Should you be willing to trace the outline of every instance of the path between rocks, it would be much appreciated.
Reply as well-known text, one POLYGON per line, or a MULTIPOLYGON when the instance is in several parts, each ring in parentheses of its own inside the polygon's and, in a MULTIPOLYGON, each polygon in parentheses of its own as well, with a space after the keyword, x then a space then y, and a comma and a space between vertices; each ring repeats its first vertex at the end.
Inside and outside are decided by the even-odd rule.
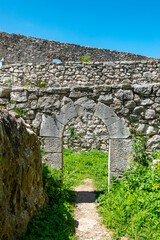
POLYGON ((111 240, 111 233, 107 231, 107 230, 104 225, 101 224, 101 217, 98 215, 97 210, 97 204, 95 203, 96 197, 95 189, 93 185, 93 180, 88 178, 83 180, 84 184, 79 186, 75 187, 75 192, 77 200, 75 211, 74 216, 75 214, 76 235, 77 236, 79 240, 111 240))

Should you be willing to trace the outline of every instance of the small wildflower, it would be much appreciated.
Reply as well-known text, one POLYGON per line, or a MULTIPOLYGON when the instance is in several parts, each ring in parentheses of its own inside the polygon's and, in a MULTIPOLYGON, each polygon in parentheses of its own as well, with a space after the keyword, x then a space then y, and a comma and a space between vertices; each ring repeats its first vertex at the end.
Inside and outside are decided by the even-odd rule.
POLYGON ((133 162, 130 162, 131 165, 133 162))
POLYGON ((130 160, 130 157, 128 157, 128 160, 130 160))
POLYGON ((157 190, 159 188, 159 184, 153 184, 152 187, 153 185, 153 189, 157 190))

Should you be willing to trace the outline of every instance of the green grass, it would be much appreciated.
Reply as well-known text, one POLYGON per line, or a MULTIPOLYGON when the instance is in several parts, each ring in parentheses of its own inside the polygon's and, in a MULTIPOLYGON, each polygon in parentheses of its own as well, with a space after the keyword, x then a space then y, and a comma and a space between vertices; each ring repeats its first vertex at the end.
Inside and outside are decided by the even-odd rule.
POLYGON ((72 202, 75 201, 75 197, 73 193, 70 188, 66 188, 66 185, 62 183, 62 177, 60 172, 56 170, 52 170, 44 164, 43 173, 43 182, 47 196, 48 196, 48 201, 44 208, 39 211, 29 224, 26 232, 21 238, 21 240, 52 240, 50 239, 59 240, 75 240, 76 238, 74 235, 74 229, 73 210, 73 206, 72 202))
MULTIPOLYGON (((99 212, 103 219, 104 224, 114 232, 113 237, 115 239, 119 239, 123 236, 127 236, 133 240, 160 240, 160 166, 158 165, 151 169, 151 158, 144 154, 143 145, 139 142, 135 147, 135 151, 133 152, 135 159, 135 163, 132 163, 130 170, 126 171, 122 180, 112 179, 112 183, 109 194, 108 191, 108 169, 107 162, 108 154, 96 151, 75 153, 71 150, 64 149, 64 163, 63 174, 62 174, 55 170, 50 170, 45 164, 43 174, 43 179, 46 192, 48 196, 48 204, 37 214, 29 225, 26 234, 22 239, 30 240, 39 239, 70 240, 77 239, 74 235, 73 206, 72 202, 75 201, 72 186, 75 186, 81 183, 84 178, 93 178, 98 192, 99 212)), ((153 153, 154 158, 160 158, 160 154, 156 152, 153 153)))
POLYGON ((107 191, 100 196, 98 200, 100 203, 99 211, 103 218, 103 221, 106 225, 108 229, 112 229, 114 232, 114 238, 119 239, 123 236, 129 236, 129 239, 142 240, 144 239, 149 240, 160 240, 160 166, 156 166, 155 168, 151 168, 151 166, 145 166, 134 163, 130 170, 130 171, 124 173, 124 177, 123 180, 119 181, 117 179, 113 179, 111 188, 109 194, 107 191))
POLYGON ((101 190, 107 188, 107 161, 108 153, 101 153, 97 151, 89 152, 74 153, 72 150, 68 150, 64 149, 64 163, 63 174, 56 170, 52 170, 44 164, 43 173, 43 182, 46 193, 48 197, 48 202, 43 209, 39 210, 38 214, 37 214, 29 224, 26 233, 22 236, 21 240, 52 240, 50 239, 59 240, 75 240, 74 229, 73 209, 74 207, 73 202, 75 202, 75 197, 72 186, 80 184, 83 179, 87 177, 95 178, 97 185, 101 186, 101 190))
POLYGON ((84 178, 90 178, 94 179, 96 187, 100 190, 102 191, 107 189, 108 187, 108 153, 103 153, 96 150, 88 152, 81 151, 83 152, 77 153, 76 153, 69 149, 64 149, 63 155, 64 157, 64 171, 63 169, 64 177, 64 183, 66 182, 71 186, 75 186, 80 184, 84 178))

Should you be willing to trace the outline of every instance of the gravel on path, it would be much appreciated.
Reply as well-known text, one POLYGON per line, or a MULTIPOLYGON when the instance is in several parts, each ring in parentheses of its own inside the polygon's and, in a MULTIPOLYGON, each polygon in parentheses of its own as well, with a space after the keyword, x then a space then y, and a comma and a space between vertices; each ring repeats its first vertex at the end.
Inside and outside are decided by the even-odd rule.
POLYGON ((75 192, 77 200, 75 211, 74 216, 75 214, 76 235, 77 236, 79 240, 111 240, 111 232, 107 231, 106 227, 105 226, 101 224, 101 217, 98 215, 97 210, 97 204, 95 203, 96 197, 96 189, 94 188, 93 181, 93 180, 88 178, 83 180, 84 184, 79 186, 75 187, 75 192))

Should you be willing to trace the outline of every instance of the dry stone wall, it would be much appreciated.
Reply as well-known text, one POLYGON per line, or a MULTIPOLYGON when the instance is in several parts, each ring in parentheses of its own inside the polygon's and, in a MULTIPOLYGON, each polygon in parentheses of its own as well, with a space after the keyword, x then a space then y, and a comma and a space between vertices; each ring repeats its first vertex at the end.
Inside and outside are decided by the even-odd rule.
POLYGON ((57 58, 63 61, 81 61, 82 56, 90 56, 92 61, 116 61, 125 60, 129 61, 131 60, 135 60, 150 59, 146 57, 139 55, 124 52, 112 51, 107 49, 103 49, 88 47, 81 46, 73 44, 64 43, 31 37, 27 37, 19 34, 18 35, 14 34, 9 34, 4 32, 0 32, 0 59, 3 57, 5 61, 4 62, 5 64, 18 63, 34 63, 47 62, 57 58))
POLYGON ((75 62, 57 63, 25 64, 18 64, 4 65, 0 70, 0 86, 16 86, 37 87, 41 88, 46 87, 65 87, 86 86, 103 85, 128 84, 132 84, 151 83, 160 81, 160 60, 154 60, 150 61, 132 61, 128 62, 124 61, 118 62, 103 62, 105 63, 98 62, 92 63, 94 62, 85 63, 75 62))
POLYGON ((104 152, 108 151, 109 143, 109 138, 107 129, 103 122, 98 118, 92 115, 93 114, 88 114, 85 116, 81 115, 77 118, 72 119, 67 125, 64 132, 63 142, 63 146, 66 148, 72 149, 75 151, 87 151, 94 150, 96 149, 104 152))
POLYGON ((25 123, 23 119, 19 117, 16 113, 10 111, 9 115, 7 111, 1 111, 0 114, 0 240, 15 240, 19 239, 22 234, 26 229, 28 223, 35 213, 37 212, 38 208, 43 206, 45 201, 45 195, 43 191, 42 176, 42 165, 40 151, 40 147, 38 139, 34 132, 31 130, 30 126, 25 123))
POLYGON ((109 137, 109 144, 110 152, 114 157, 112 164, 111 176, 115 175, 116 176, 121 174, 124 166, 126 166, 128 157, 130 157, 131 139, 130 131, 135 129, 138 131, 151 136, 147 143, 148 150, 160 149, 160 126, 159 122, 160 118, 160 102, 159 98, 160 94, 160 83, 152 83, 148 84, 131 84, 109 85, 82 87, 66 88, 68 87, 54 88, 44 88, 38 89, 18 87, 12 87, 12 89, 1 89, 0 94, 1 106, 6 108, 9 110, 14 110, 24 114, 24 118, 32 127, 35 132, 42 137, 44 137, 44 143, 46 154, 47 163, 53 167, 62 168, 62 143, 65 126, 74 118, 79 116, 80 117, 92 116, 92 120, 95 117, 102 120, 108 131, 109 137), (122 153, 121 160, 117 163, 116 156, 114 153, 114 147, 119 146, 117 150, 122 153), (126 162, 121 165, 124 158, 126 162), (116 169, 115 169, 114 165, 116 163, 116 169), (118 140, 119 145, 116 144, 118 140))
POLYGON ((41 177, 42 168, 37 138, 33 131, 42 139, 42 144, 46 153, 44 160, 52 167, 63 168, 63 139, 65 147, 72 147, 77 149, 94 149, 96 144, 102 150, 106 150, 109 145, 109 184, 112 176, 120 177, 125 169, 129 167, 132 160, 131 152, 133 141, 131 131, 138 131, 150 136, 147 145, 147 151, 160 150, 160 60, 133 54, 93 48, 35 38, 0 32, 0 58, 4 59, 3 66, 0 62, 0 109, 17 112, 32 127, 32 132, 20 117, 15 121, 16 115, 9 116, 5 111, 0 118, 0 136, 1 140, 0 169, 0 239, 18 239, 36 210, 36 206, 41 206, 45 203, 41 177), (81 62, 82 56, 90 56, 93 62, 85 63, 81 62), (51 63, 54 58, 62 59, 62 63, 51 63), (72 142, 66 142, 73 137, 72 142), (76 134, 72 131, 74 127, 76 134))
POLYGON ((112 159, 109 164, 110 172, 110 176, 119 176, 128 164, 127 157, 131 149, 131 136, 128 131, 135 129, 151 136, 150 140, 148 140, 148 150, 160 149, 160 139, 159 134, 160 128, 159 124, 160 104, 159 100, 160 84, 160 60, 153 60, 152 61, 124 62, 108 62, 102 63, 98 62, 84 63, 68 62, 64 63, 16 64, 2 66, 0 73, 1 84, 0 97, 0 105, 10 110, 15 110, 25 118, 37 134, 44 138, 44 146, 46 153, 46 158, 50 166, 61 168, 63 167, 62 153, 63 141, 67 139, 67 124, 69 129, 73 126, 79 130, 79 125, 83 121, 73 121, 71 126, 68 125, 71 120, 77 117, 91 121, 87 132, 86 127, 82 127, 81 131, 89 133, 84 137, 84 142, 75 139, 73 147, 78 149, 86 144, 88 149, 88 142, 93 143, 89 145, 90 149, 94 148, 93 138, 97 137, 97 147, 101 141, 100 149, 104 148, 104 144, 109 145, 110 159, 112 159), (100 137, 94 136, 94 130, 92 126, 95 117, 104 123, 102 125, 97 124, 95 131, 106 128, 108 132, 108 136, 102 142, 100 137), (118 163, 115 153, 121 151, 121 155, 118 163))
MULTIPOLYGON (((51 113, 53 111, 57 108, 59 109, 61 100, 56 93, 62 92, 61 96, 66 94, 68 96, 74 101, 77 99, 90 95, 94 99, 114 108, 119 108, 119 105, 123 105, 129 98, 131 103, 126 103, 123 110, 125 115, 130 114, 132 108, 138 106, 133 96, 135 91, 131 90, 137 83, 137 94, 142 96, 141 92, 141 88, 138 90, 140 84, 150 84, 157 83, 157 87, 160 80, 160 60, 153 60, 151 61, 132 61, 128 62, 124 61, 118 62, 100 62, 92 63, 68 62, 62 63, 20 64, 4 65, 0 70, 0 83, 1 87, 9 87, 13 89, 17 87, 17 86, 26 88, 26 95, 21 97, 20 93, 16 98, 12 97, 12 103, 11 107, 15 107, 15 100, 16 102, 16 107, 28 112, 25 117, 32 122, 34 118, 33 127, 40 127, 39 119, 41 115, 39 111, 41 112, 43 108, 51 113), (42 93, 44 89, 47 89, 48 94, 43 97, 42 93), (28 92, 34 90, 32 95, 27 98, 28 92), (124 95, 122 89, 127 90, 124 95)), ((100 119, 94 119, 92 115, 84 116, 79 116, 77 120, 73 120, 66 126, 66 130, 64 133, 64 146, 73 148, 75 150, 83 149, 84 150, 99 149, 105 152, 108 148, 108 136, 106 133, 106 128, 102 123, 100 119)), ((159 100, 152 100, 139 101, 139 105, 144 109, 145 104, 148 106, 159 100)), ((141 125, 141 131, 148 133, 152 128, 141 125)), ((0 100, 2 104, 9 103, 9 99, 0 100)), ((129 120, 131 123, 133 117, 134 117, 132 113, 129 120)), ((158 129, 155 124, 151 124, 154 129, 158 129)), ((156 117, 160 113, 156 112, 156 117)))

